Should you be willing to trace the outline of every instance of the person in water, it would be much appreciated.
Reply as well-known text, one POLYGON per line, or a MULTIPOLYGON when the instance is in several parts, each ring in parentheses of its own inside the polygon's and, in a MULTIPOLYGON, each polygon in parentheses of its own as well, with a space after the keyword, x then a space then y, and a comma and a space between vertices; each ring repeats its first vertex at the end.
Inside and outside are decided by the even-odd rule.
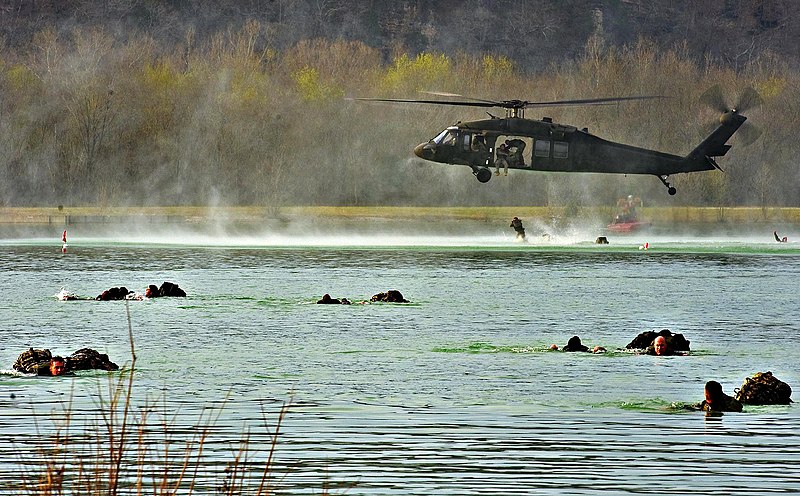
POLYGON ((164 281, 160 287, 152 284, 147 287, 145 291, 145 297, 149 298, 164 297, 187 297, 186 292, 176 284, 166 281, 164 281))
POLYGON ((785 237, 785 236, 781 238, 777 233, 777 231, 773 231, 774 237, 777 242, 782 243, 788 242, 788 237, 785 237))
POLYGON ((515 216, 512 220, 510 226, 516 231, 516 235, 517 239, 524 240, 526 237, 524 228, 522 222, 519 218, 515 216))
POLYGON ((646 354, 650 355, 663 356, 670 356, 676 354, 669 347, 668 343, 665 337, 659 334, 654 340, 651 346, 647 348, 646 354))
POLYGON ((652 344, 646 350, 645 354, 659 356, 686 356, 684 352, 675 351, 665 336, 659 335, 654 339, 652 344))
POLYGON ((584 346, 581 342, 580 337, 576 336, 571 337, 568 342, 562 349, 563 351, 568 352, 587 352, 589 351, 588 347, 584 346))
POLYGON ((55 297, 63 301, 86 300, 108 301, 121 300, 140 300, 161 297, 187 297, 186 292, 176 284, 166 281, 159 287, 153 284, 149 285, 142 294, 128 289, 124 286, 120 287, 114 287, 104 291, 94 298, 88 298, 79 296, 63 288, 55 297))
POLYGON ((121 287, 113 287, 109 289, 104 291, 95 298, 96 300, 101 301, 123 300, 127 298, 129 294, 134 293, 123 286, 121 287))
POLYGON ((645 331, 636 336, 625 348, 631 350, 643 350, 645 354, 654 355, 684 355, 690 351, 690 343, 682 334, 678 333, 673 334, 669 329, 663 329, 660 331, 645 331), (655 340, 660 337, 665 341, 659 340, 662 353, 657 353, 655 347, 655 340), (664 342, 666 345, 666 352, 664 352, 664 342))
POLYGON ((371 303, 372 302, 403 303, 409 303, 409 299, 408 301, 399 290, 389 290, 386 292, 381 292, 374 295, 370 298, 371 303))
POLYGON ((37 375, 43 375, 58 376, 63 375, 66 371, 66 363, 64 359, 60 356, 52 357, 49 363, 49 367, 41 367, 37 369, 37 375))
POLYGON ((49 349, 30 349, 21 353, 13 365, 14 370, 28 374, 34 374, 44 376, 58 376, 75 371, 96 369, 110 371, 119 370, 118 366, 109 360, 108 355, 102 354, 91 348, 82 348, 64 359, 60 356, 52 356, 49 349))
POLYGON ((348 305, 352 303, 345 298, 337 299, 332 298, 329 294, 324 294, 322 299, 318 300, 316 304, 343 304, 348 305))
MULTIPOLYGON (((582 344, 580 339, 578 336, 574 336, 567 342, 569 343, 562 348, 561 347, 561 351, 570 352, 582 352, 603 353, 607 351, 607 349, 601 346, 595 346, 590 350, 589 348, 582 344)), ((557 344, 553 344, 550 346, 550 350, 556 351, 560 349, 557 344)))
POLYGON ((713 380, 706 383, 704 389, 705 399, 696 406, 697 409, 710 412, 742 412, 742 404, 732 397, 723 392, 721 384, 713 380))

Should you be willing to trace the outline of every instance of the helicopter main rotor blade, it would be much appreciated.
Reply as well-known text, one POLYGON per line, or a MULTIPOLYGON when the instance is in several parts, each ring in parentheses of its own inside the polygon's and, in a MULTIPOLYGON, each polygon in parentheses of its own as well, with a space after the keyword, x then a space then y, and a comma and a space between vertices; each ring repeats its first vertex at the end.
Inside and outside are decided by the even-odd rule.
POLYGON ((566 100, 543 102, 532 102, 521 100, 492 101, 475 99, 471 101, 459 100, 448 101, 444 100, 391 99, 371 98, 354 98, 355 100, 366 101, 408 103, 459 106, 490 107, 498 107, 508 109, 553 106, 582 105, 606 105, 616 102, 657 99, 668 98, 664 96, 652 95, 648 96, 614 97, 601 98, 566 100))
POLYGON ((669 98, 662 95, 645 95, 643 96, 615 97, 611 97, 587 99, 564 100, 544 102, 523 102, 524 106, 528 108, 532 107, 555 106, 580 105, 604 105, 611 104, 615 102, 647 100, 669 98))
POLYGON ((422 91, 421 89, 420 93, 430 94, 432 95, 448 97, 460 97, 464 98, 464 96, 460 94, 451 93, 447 92, 431 91, 422 91))
POLYGON ((454 97, 465 98, 471 101, 486 103, 498 103, 491 100, 489 100, 478 98, 466 96, 459 94, 451 93, 447 92, 429 91, 419 91, 422 93, 440 96, 449 97, 454 97))
POLYGON ((383 102, 409 103, 428 104, 440 105, 463 106, 486 107, 503 107, 503 102, 463 101, 455 101, 433 100, 398 99, 363 98, 354 98, 354 100, 364 101, 383 102))
POLYGON ((718 84, 711 87, 707 90, 699 97, 699 101, 707 105, 711 108, 721 113, 728 112, 729 108, 723 95, 721 87, 718 84))

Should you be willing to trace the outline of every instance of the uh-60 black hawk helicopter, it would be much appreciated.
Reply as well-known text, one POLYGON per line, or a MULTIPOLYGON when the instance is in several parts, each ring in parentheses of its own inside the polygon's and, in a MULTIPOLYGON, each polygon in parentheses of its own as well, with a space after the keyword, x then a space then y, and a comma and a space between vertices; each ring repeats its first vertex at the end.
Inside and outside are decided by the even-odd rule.
MULTIPOLYGON (((500 108, 506 109, 505 119, 489 114, 489 119, 458 123, 445 129, 434 138, 415 147, 414 152, 420 158, 434 162, 469 166, 479 182, 486 183, 492 178, 491 166, 497 166, 499 141, 507 145, 509 169, 523 170, 631 174, 648 174, 656 176, 667 188, 670 195, 676 194, 676 190, 667 180, 673 174, 720 169, 714 158, 724 156, 732 146, 725 143, 748 119, 740 113, 761 102, 759 95, 751 87, 744 91, 737 106, 729 107, 725 104, 719 86, 714 86, 701 96, 700 101, 713 107, 721 113, 716 129, 686 156, 681 156, 609 141, 589 133, 587 128, 579 129, 573 126, 556 123, 546 116, 539 120, 525 119, 524 114, 526 108, 578 105, 604 105, 618 102, 666 98, 662 96, 634 96, 535 102, 520 100, 493 101, 469 98, 465 100, 429 100, 362 98, 356 99, 367 101, 500 108)), ((758 132, 751 127, 750 142, 757 137, 758 132)), ((451 93, 433 93, 442 96, 461 97, 451 93)))

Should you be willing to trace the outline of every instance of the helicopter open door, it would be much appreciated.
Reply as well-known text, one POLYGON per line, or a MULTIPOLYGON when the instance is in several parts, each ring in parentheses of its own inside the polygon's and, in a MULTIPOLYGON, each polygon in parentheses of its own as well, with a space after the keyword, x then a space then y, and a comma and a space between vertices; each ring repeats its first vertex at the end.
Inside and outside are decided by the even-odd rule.
POLYGON ((526 168, 530 167, 532 162, 532 144, 534 140, 527 137, 508 135, 497 137, 497 143, 499 147, 502 142, 507 145, 509 154, 508 157, 509 167, 513 169, 526 168))

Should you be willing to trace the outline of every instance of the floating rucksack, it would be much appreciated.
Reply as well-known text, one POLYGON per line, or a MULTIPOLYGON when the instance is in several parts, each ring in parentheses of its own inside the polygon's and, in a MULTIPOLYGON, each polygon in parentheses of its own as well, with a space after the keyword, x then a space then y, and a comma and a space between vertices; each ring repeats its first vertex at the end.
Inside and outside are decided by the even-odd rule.
POLYGON ((95 350, 90 348, 84 348, 75 352, 66 359, 66 367, 69 371, 99 369, 101 370, 112 371, 120 369, 116 364, 110 361, 107 354, 101 354, 95 350))
POLYGON ((690 351, 690 343, 682 334, 678 333, 673 334, 669 329, 663 329, 660 331, 645 331, 636 336, 626 347, 626 349, 646 349, 651 347, 656 337, 663 336, 667 342, 668 349, 672 351, 690 351))
POLYGON ((22 353, 21 353, 13 365, 13 369, 25 373, 37 373, 39 367, 43 365, 49 364, 52 357, 51 353, 49 349, 40 349, 28 348, 30 349, 22 353))
POLYGON ((758 405, 787 404, 791 403, 791 387, 787 384, 774 377, 771 372, 758 372, 751 377, 747 377, 740 388, 735 389, 735 398, 743 404, 758 405))

